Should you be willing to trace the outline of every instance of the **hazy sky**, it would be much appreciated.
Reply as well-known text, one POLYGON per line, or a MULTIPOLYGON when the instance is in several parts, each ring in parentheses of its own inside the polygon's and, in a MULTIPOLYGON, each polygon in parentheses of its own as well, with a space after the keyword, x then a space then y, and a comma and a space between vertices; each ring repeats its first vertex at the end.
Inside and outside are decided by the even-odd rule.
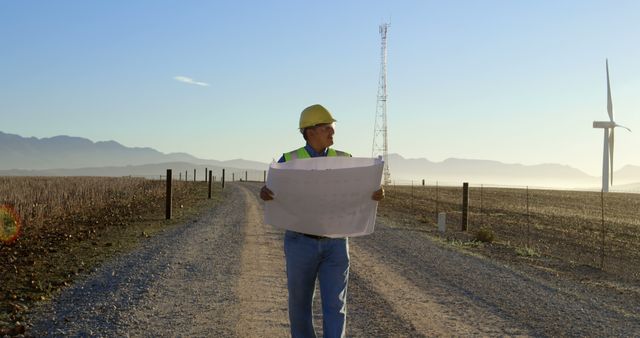
POLYGON ((616 130, 615 170, 627 164, 640 165, 640 5, 640 1, 179 1, 0 1, 0 131, 28 136, 47 137, 63 134, 99 140, 115 140, 127 146, 152 147, 163 152, 187 152, 199 157, 223 160, 241 158, 266 162, 304 143, 296 129, 301 109, 318 102, 330 109, 338 120, 334 146, 358 156, 371 156, 380 56, 379 23, 391 20, 388 36, 388 115, 390 151, 408 157, 440 161, 450 157, 484 159, 523 164, 556 163, 570 165, 593 175, 601 174, 603 130, 591 128, 593 120, 607 120, 606 105, 605 58, 609 58, 615 121, 635 131, 616 130))

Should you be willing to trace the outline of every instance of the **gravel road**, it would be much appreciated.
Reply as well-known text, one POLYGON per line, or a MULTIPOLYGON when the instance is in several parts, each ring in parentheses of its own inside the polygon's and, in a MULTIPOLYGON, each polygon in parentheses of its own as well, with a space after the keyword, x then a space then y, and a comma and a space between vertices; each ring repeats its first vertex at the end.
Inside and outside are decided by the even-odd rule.
MULTIPOLYGON (((288 337, 288 326, 282 231, 263 224, 262 203, 257 197, 259 184, 236 183, 227 185, 224 201, 195 221, 165 231, 149 239, 137 250, 112 260, 65 290, 50 302, 33 310, 31 334, 41 336, 140 336, 288 337)), ((637 314, 621 310, 576 285, 536 278, 483 258, 456 251, 428 238, 425 234, 395 226, 394 220, 379 218, 374 235, 350 239, 351 269, 349 288, 347 336, 363 337, 486 336, 640 336, 640 321, 637 314)), ((316 310, 316 330, 321 333, 320 313, 316 310)))

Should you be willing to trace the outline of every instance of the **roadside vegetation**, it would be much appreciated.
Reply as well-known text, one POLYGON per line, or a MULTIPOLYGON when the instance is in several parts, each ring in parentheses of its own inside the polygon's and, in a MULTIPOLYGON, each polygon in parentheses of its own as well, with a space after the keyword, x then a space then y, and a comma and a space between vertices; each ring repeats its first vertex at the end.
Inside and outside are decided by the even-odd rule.
POLYGON ((20 234, 14 241, 0 242, 0 274, 2 278, 0 285, 0 336, 24 333, 27 311, 37 302, 48 300, 60 289, 71 284, 73 280, 92 270, 95 266, 111 256, 134 248, 137 243, 168 227, 196 217, 205 208, 212 207, 220 198, 220 186, 215 183, 212 201, 207 199, 207 182, 173 181, 173 220, 165 220, 165 182, 140 178, 74 177, 0 177, 0 205, 7 206, 16 213, 20 221, 20 234))
POLYGON ((578 278, 605 278, 637 285, 640 280, 640 194, 620 193, 604 193, 604 204, 599 192, 541 190, 510 188, 471 187, 469 193, 468 231, 461 231, 462 187, 406 186, 389 186, 387 190, 387 197, 379 206, 378 215, 392 219, 400 226, 407 227, 456 243, 469 243, 465 249, 513 264, 526 264, 561 273, 569 273, 578 278), (438 231, 436 215, 441 212, 446 212, 447 224, 446 232, 442 234, 438 231), (470 245, 480 241, 483 245, 470 245))

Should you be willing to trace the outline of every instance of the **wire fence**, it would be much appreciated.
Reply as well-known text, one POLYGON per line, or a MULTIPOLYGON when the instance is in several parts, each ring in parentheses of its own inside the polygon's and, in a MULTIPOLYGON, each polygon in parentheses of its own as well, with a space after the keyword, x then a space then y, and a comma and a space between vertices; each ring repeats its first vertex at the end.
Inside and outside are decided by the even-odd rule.
MULTIPOLYGON (((257 182, 266 182, 267 172, 266 170, 246 170, 229 168, 231 169, 224 169, 225 181, 228 182, 242 181, 257 182)), ((183 181, 207 181, 208 178, 204 170, 195 171, 187 170, 174 170, 172 176, 172 180, 183 181)), ((131 175, 128 177, 140 177, 150 179, 156 179, 165 180, 167 175, 159 174, 139 174, 137 175, 131 175)), ((212 179, 214 182, 218 182, 222 180, 222 169, 212 171, 212 179)))
POLYGON ((603 269, 621 276, 640 280, 640 194, 626 193, 606 193, 586 191, 555 190, 513 186, 487 186, 479 184, 470 184, 468 192, 468 231, 462 231, 462 213, 463 191, 462 184, 455 186, 444 186, 435 181, 410 185, 392 185, 387 187, 387 197, 380 206, 380 212, 399 217, 395 212, 407 214, 417 224, 423 224, 427 230, 437 233, 437 218, 439 213, 446 213, 447 236, 465 235, 472 240, 481 228, 487 229, 493 233, 497 241, 513 248, 523 255, 549 257, 573 266, 585 266, 603 269))
MULTIPOLYGON (((421 225, 425 231, 437 233, 438 214, 442 213, 446 215, 447 236, 471 239, 482 228, 489 229, 499 242, 519 250, 525 255, 550 257, 575 266, 587 266, 599 268, 640 281, 640 194, 626 193, 607 193, 573 190, 555 190, 536 187, 471 184, 468 191, 467 221, 463 222, 463 185, 452 182, 418 181, 396 181, 386 188, 388 197, 380 205, 380 213, 404 218, 408 217, 413 223, 421 225), (467 226, 466 230, 462 230, 464 222, 467 226)), ((264 182, 268 174, 263 170, 224 169, 211 176, 214 182, 225 182, 242 181, 264 182)), ((208 169, 177 170, 172 175, 172 181, 207 181, 208 169)), ((37 196, 21 204, 34 204, 31 208, 18 208, 24 211, 44 207, 51 208, 52 203, 40 203, 37 196)), ((78 180, 108 182, 97 178, 60 178, 50 182, 64 182, 78 180)), ((165 174, 134 175, 154 180, 166 180, 165 174)), ((14 182, 49 182, 49 180, 23 178, 10 180, 14 182)), ((83 205, 61 195, 55 195, 67 205, 83 205)), ((47 187, 45 191, 59 191, 47 187)), ((154 186, 153 192, 161 186, 154 186)), ((130 182, 119 180, 115 182, 130 182)))
MULTIPOLYGON (((0 205, 9 205, 16 210, 29 233, 36 234, 40 231, 48 231, 51 227, 68 226, 74 222, 85 223, 99 226, 109 223, 120 222, 124 223, 128 222, 128 218, 136 218, 138 212, 157 209, 158 213, 162 210, 161 203, 165 196, 165 186, 164 182, 139 178, 125 177, 0 177, 0 205)), ((192 191, 185 182, 176 182, 174 189, 176 201, 186 200, 188 196, 192 191)))

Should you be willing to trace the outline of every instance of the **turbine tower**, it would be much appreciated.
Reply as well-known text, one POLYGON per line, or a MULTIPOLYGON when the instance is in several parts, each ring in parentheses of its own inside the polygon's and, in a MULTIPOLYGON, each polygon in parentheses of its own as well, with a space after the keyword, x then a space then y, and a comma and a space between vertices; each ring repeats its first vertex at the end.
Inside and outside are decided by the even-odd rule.
POLYGON ((383 175, 383 185, 389 185, 391 182, 388 160, 388 151, 387 106, 387 83, 386 79, 387 53, 387 31, 390 24, 384 23, 379 26, 379 32, 381 36, 381 55, 380 74, 377 97, 376 115, 375 119, 374 134, 372 150, 372 157, 382 156, 384 162, 383 175))
POLYGON ((608 63, 608 58, 606 64, 607 90, 607 110, 610 120, 608 121, 593 121, 593 128, 602 128, 604 131, 603 161, 602 182, 602 192, 609 192, 609 186, 613 181, 613 165, 614 143, 614 131, 616 127, 621 127, 630 131, 630 129, 621 125, 615 123, 613 117, 613 110, 610 85, 608 63))

